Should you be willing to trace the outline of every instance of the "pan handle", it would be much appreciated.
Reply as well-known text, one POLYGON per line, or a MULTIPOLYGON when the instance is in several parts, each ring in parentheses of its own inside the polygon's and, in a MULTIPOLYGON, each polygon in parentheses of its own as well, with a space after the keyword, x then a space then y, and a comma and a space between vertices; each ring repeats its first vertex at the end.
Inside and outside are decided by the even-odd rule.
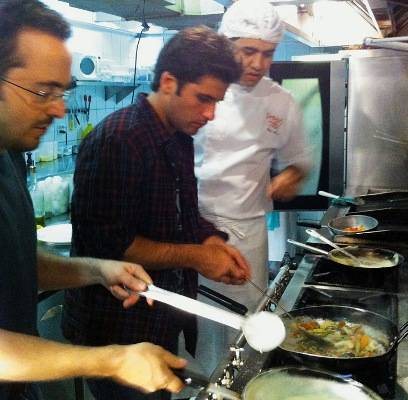
POLYGON ((209 378, 201 374, 192 371, 187 369, 173 369, 172 372, 178 377, 187 385, 192 387, 196 389, 202 390, 206 388, 210 383, 209 378))
POLYGON ((310 228, 314 228, 318 229, 322 228, 320 222, 313 221, 307 220, 298 220, 296 223, 297 226, 310 228))
POLYGON ((215 395, 219 398, 230 400, 242 400, 239 394, 218 384, 211 383, 208 378, 201 374, 186 369, 176 370, 176 369, 172 372, 177 376, 187 385, 199 390, 203 390, 208 393, 211 393, 215 395))
POLYGON ((408 321, 407 321, 400 327, 399 331, 399 335, 397 341, 397 345, 399 345, 401 341, 405 339, 408 335, 408 321))
POLYGON ((292 240, 293 239, 287 239, 287 242, 296 246, 301 247, 305 249, 310 250, 316 253, 322 254, 326 256, 330 255, 329 254, 329 252, 323 250, 306 244, 292 240))
POLYGON ((335 199, 339 199, 340 197, 339 195, 335 195, 331 193, 325 191, 319 190, 318 193, 319 195, 329 198, 335 199))
POLYGON ((226 308, 240 315, 244 315, 248 312, 248 308, 244 305, 237 302, 211 289, 203 285, 199 285, 198 289, 198 293, 221 305, 226 308))

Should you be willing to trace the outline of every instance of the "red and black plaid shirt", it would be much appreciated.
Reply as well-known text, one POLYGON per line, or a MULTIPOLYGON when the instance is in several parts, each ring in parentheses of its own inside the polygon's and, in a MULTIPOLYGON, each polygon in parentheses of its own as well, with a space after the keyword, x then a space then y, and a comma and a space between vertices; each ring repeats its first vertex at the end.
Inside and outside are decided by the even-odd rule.
MULTIPOLYGON (((72 205, 73 243, 73 253, 77 255, 120 260, 136 236, 140 235, 151 240, 178 243, 200 243, 210 235, 225 235, 200 216, 198 210, 196 180, 194 173, 194 154, 192 137, 180 132, 168 133, 144 95, 140 95, 135 104, 113 113, 100 123, 81 144, 76 164, 72 205)), ((186 315, 157 302, 152 309, 143 300, 130 309, 124 310, 119 302, 102 286, 93 286, 85 288, 66 290, 63 324, 64 333, 68 339, 81 344, 133 343, 143 341, 150 341, 164 346, 173 343, 180 329, 191 327, 194 321, 186 315)), ((197 273, 188 269, 170 269, 162 271, 150 271, 154 283, 161 288, 195 297, 197 286, 197 273)))

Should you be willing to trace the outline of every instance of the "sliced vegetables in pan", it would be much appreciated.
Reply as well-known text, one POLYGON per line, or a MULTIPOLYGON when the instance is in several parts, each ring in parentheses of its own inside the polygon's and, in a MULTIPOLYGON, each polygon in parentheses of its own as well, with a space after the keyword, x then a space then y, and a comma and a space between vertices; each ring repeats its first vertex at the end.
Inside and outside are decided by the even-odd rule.
POLYGON ((281 347, 290 351, 340 358, 368 357, 377 356, 386 353, 389 346, 389 342, 386 335, 369 326, 350 322, 343 320, 336 321, 329 319, 311 319, 304 317, 297 317, 294 319, 286 321, 288 333, 287 338, 281 347), (305 329, 312 334, 323 338, 333 346, 321 346, 307 335, 303 334, 305 329))

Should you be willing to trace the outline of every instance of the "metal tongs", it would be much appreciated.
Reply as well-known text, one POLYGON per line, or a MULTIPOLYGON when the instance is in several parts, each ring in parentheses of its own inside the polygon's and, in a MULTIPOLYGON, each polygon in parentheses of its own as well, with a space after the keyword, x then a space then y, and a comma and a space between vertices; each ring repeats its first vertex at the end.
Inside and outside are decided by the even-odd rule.
POLYGON ((360 267, 362 266, 360 260, 355 256, 343 248, 339 246, 314 230, 312 229, 306 229, 306 233, 307 233, 311 236, 316 238, 327 244, 328 244, 348 257, 353 261, 353 266, 360 267))

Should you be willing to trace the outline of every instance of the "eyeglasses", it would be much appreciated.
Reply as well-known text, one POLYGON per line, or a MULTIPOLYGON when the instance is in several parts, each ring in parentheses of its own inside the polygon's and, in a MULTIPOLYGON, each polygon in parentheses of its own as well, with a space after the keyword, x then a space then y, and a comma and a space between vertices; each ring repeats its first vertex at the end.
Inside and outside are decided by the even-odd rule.
POLYGON ((70 92, 66 90, 67 91, 55 91, 57 90, 43 91, 44 90, 35 91, 31 90, 19 85, 4 78, 0 77, 0 80, 12 85, 37 96, 36 101, 41 104, 47 104, 56 101, 62 100, 66 101, 69 96, 70 92))

